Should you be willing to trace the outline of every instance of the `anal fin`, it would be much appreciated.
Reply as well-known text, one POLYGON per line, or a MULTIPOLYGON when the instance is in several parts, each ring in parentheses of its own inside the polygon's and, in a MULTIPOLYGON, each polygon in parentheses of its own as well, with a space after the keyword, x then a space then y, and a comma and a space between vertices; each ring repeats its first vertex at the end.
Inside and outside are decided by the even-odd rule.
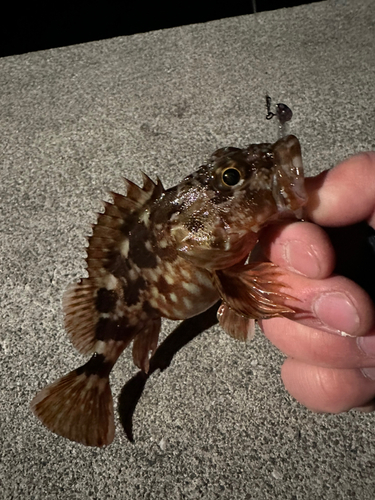
POLYGON ((139 332, 135 338, 133 344, 133 349, 132 351, 134 364, 144 372, 148 374, 149 368, 149 360, 155 351, 156 350, 161 326, 161 318, 159 317, 150 321, 146 326, 144 330, 139 332))

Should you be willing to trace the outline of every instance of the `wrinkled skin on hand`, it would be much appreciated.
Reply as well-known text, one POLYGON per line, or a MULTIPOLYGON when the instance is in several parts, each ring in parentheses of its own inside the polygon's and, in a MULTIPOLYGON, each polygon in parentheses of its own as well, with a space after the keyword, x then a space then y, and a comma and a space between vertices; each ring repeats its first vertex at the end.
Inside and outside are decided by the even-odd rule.
POLYGON ((375 229, 375 153, 365 153, 350 158, 329 171, 325 171, 316 177, 306 179, 306 187, 309 197, 305 218, 312 222, 297 222, 266 228, 261 237, 262 250, 270 260, 285 270, 283 280, 292 290, 291 295, 298 296, 301 302, 295 306, 310 312, 310 314, 297 313, 289 319, 283 317, 262 320, 260 324, 265 334, 287 357, 282 368, 282 378, 286 388, 298 401, 310 409, 319 412, 337 413, 356 408, 366 411, 375 411, 375 306, 368 294, 354 282, 342 276, 333 274, 335 266, 335 252, 326 232, 320 226, 349 226, 364 220, 375 229))

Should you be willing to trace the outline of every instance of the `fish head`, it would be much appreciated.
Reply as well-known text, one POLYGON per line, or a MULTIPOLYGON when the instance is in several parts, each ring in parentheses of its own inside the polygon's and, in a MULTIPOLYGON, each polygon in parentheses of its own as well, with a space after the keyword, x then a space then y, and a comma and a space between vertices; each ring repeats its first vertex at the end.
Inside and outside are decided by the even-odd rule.
POLYGON ((171 233, 180 254, 197 265, 211 270, 222 269, 238 263, 249 255, 258 238, 257 234, 261 228, 273 221, 288 216, 301 218, 301 208, 306 201, 300 143, 295 136, 289 135, 272 144, 267 143, 250 145, 243 149, 229 147, 220 149, 214 152, 208 163, 189 176, 178 187, 174 202, 178 207, 171 216, 171 233))

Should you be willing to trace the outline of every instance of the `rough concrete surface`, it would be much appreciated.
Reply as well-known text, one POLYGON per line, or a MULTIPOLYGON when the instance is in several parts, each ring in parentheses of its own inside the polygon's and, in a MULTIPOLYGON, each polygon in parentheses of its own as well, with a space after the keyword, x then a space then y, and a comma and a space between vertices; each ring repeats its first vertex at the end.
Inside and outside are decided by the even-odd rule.
MULTIPOLYGON (((287 394, 279 377, 283 356, 259 333, 249 347, 226 336, 218 327, 205 332, 179 352, 168 369, 150 379, 134 416, 134 445, 127 441, 118 421, 114 443, 105 449, 90 449, 49 433, 32 414, 28 403, 42 386, 83 363, 83 357, 73 349, 62 327, 61 297, 66 286, 83 275, 85 238, 108 189, 123 192, 122 175, 138 182, 140 168, 153 177, 160 176, 168 188, 197 167, 218 147, 276 140, 277 123, 265 120, 265 93, 290 106, 295 113, 289 129, 301 140, 306 171, 310 175, 330 167, 354 153, 374 148, 375 14, 372 0, 333 0, 315 4, 21 55, 0 59, 0 242, 1 321, 0 326, 0 497, 6 499, 26 498, 41 499, 216 499, 374 499, 375 439, 373 414, 320 415, 306 410, 287 394)), ((115 399, 126 381, 136 372, 128 351, 116 366, 110 378, 115 399)), ((166 321, 163 338, 173 325, 166 321)))

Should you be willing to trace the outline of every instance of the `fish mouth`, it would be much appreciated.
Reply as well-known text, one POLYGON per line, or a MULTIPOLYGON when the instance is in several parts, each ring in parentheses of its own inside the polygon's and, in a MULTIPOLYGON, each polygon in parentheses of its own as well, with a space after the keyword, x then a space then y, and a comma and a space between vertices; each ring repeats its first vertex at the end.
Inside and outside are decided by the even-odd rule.
POLYGON ((307 200, 307 195, 304 184, 304 174, 302 162, 301 147, 298 139, 294 135, 289 135, 278 140, 273 146, 273 151, 275 166, 275 170, 273 178, 272 192, 279 212, 294 212, 298 217, 298 213, 305 204, 307 200))

